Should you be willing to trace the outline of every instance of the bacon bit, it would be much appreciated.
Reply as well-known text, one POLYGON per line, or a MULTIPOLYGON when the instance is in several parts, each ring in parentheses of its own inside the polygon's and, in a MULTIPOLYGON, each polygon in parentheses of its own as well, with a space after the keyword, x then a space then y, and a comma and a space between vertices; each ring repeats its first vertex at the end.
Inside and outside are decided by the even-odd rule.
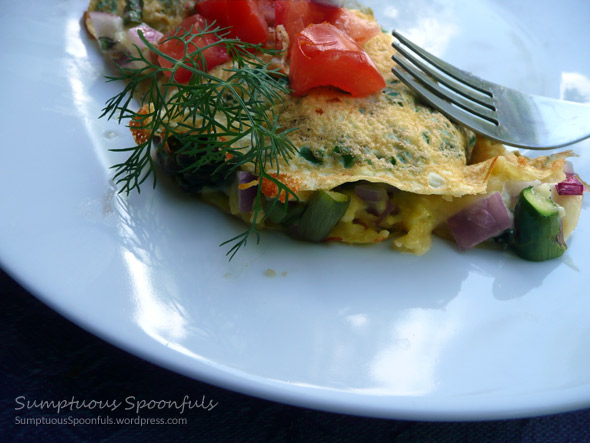
POLYGON ((315 112, 320 115, 322 115, 324 113, 323 109, 319 108, 315 109, 315 112))
POLYGON ((337 103, 341 102, 341 99, 337 97, 335 97, 330 99, 326 102, 331 103, 337 103))
MULTIPOLYGON (((267 179, 263 179, 262 183, 261 192, 266 196, 272 198, 277 196, 278 192, 278 186, 273 182, 267 179)), ((296 179, 290 176, 286 175, 282 175, 270 174, 272 177, 276 178, 290 188, 293 192, 297 193, 299 189, 298 183, 296 179)), ((283 190, 279 196, 279 200, 284 203, 286 198, 286 192, 283 190)), ((290 195, 289 199, 293 200, 295 198, 290 195)))
POLYGON ((144 117, 138 116, 148 114, 149 110, 149 105, 145 105, 139 109, 138 113, 139 115, 135 117, 129 122, 130 130, 135 141, 137 145, 144 143, 149 140, 150 133, 147 129, 143 129, 143 125, 144 117))

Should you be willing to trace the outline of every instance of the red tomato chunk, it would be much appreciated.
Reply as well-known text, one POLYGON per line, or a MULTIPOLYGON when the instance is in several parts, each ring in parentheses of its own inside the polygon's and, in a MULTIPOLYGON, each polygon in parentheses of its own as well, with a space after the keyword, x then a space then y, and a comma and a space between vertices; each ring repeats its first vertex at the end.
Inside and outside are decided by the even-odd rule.
POLYGON ((356 15, 356 14, 349 10, 340 8, 329 22, 349 35, 353 40, 362 45, 381 32, 380 26, 375 22, 369 21, 356 15))
POLYGON ((292 44, 295 36, 310 24, 318 24, 324 22, 329 22, 332 17, 336 14, 339 8, 319 4, 306 0, 277 0, 275 3, 275 21, 276 25, 283 25, 289 37, 292 44))
POLYGON ((358 43, 363 44, 379 33, 380 29, 379 25, 375 22, 369 21, 358 16, 350 10, 315 3, 308 0, 277 0, 275 3, 275 9, 276 25, 283 25, 292 43, 298 33, 311 24, 318 24, 327 22, 342 30, 358 43))
POLYGON ((265 16, 264 4, 254 0, 207 0, 197 3, 195 8, 197 12, 206 18, 210 24, 214 19, 218 25, 222 27, 228 27, 230 36, 246 42, 257 44, 267 42, 269 35, 269 28, 265 16))
MULTIPOLYGON (((183 60, 188 54, 193 53, 201 48, 214 44, 218 40, 214 35, 210 34, 200 37, 195 37, 185 46, 183 42, 177 39, 169 39, 169 37, 176 35, 182 35, 187 31, 196 36, 206 25, 205 19, 201 16, 196 14, 185 19, 180 25, 179 29, 175 32, 164 37, 158 47, 159 50, 178 61, 183 60)), ((229 56, 224 45, 219 44, 206 49, 202 52, 205 59, 206 69, 209 70, 230 60, 229 56)), ((188 83, 192 76, 192 72, 185 68, 180 67, 175 70, 174 79, 179 83, 188 83)), ((161 56, 158 56, 158 62, 161 67, 168 68, 172 68, 174 63, 161 56)), ((172 72, 165 71, 164 74, 170 77, 172 72)), ((199 69, 205 69, 199 64, 195 67, 199 69)), ((195 65, 185 60, 185 64, 195 65)))
POLYGON ((322 23, 308 26, 296 36, 292 44, 291 61, 289 77, 290 85, 294 95, 301 96, 313 88, 323 86, 332 86, 347 92, 356 97, 363 97, 382 90, 386 85, 384 80, 371 59, 361 46, 345 33, 329 23, 322 23))

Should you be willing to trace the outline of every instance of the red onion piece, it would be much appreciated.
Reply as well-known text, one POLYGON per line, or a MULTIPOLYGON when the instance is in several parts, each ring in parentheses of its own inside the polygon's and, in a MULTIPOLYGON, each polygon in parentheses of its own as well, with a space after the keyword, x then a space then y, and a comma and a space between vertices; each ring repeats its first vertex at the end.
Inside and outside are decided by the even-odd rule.
POLYGON ((458 246, 462 249, 468 249, 488 239, 496 236, 512 226, 512 220, 499 192, 495 192, 489 196, 481 199, 451 217, 447 220, 450 230, 458 246))
POLYGON ((89 15, 97 37, 107 37, 117 41, 117 33, 122 31, 124 29, 122 17, 112 14, 103 12, 91 11, 89 15))
POLYGON ((138 31, 141 30, 144 37, 149 43, 156 44, 163 38, 164 34, 160 32, 146 24, 143 23, 139 25, 128 30, 128 37, 131 42, 141 48, 145 47, 144 43, 138 34, 138 31))
POLYGON ((363 200, 367 202, 376 202, 383 201, 387 200, 388 196, 386 190, 380 187, 363 184, 357 184, 354 189, 355 194, 363 200))
POLYGON ((237 195, 239 211, 244 212, 248 212, 252 211, 257 192, 258 185, 253 185, 242 189, 239 185, 246 185, 251 183, 256 180, 258 180, 256 176, 246 171, 237 171, 237 180, 238 190, 237 195))
POLYGON ((584 185, 579 180, 575 174, 571 173, 566 173, 566 179, 556 185, 556 189, 559 195, 583 195, 584 191, 584 185))
POLYGON ((385 209, 380 215, 376 222, 376 226, 380 226, 383 221, 390 215, 395 215, 399 213, 399 208, 395 203, 390 200, 388 200, 386 204, 386 208, 385 209))

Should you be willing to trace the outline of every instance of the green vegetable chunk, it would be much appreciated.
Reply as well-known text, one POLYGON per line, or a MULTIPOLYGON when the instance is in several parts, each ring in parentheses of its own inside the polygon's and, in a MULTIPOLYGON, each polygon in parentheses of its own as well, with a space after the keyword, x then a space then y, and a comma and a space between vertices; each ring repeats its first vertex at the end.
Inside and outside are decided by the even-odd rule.
POLYGON ((302 239, 314 242, 322 241, 330 232, 346 212, 350 203, 350 197, 344 194, 332 191, 317 191, 310 200, 298 223, 297 232, 302 239))
POLYGON ((563 235, 562 214, 562 208, 552 200, 549 185, 545 184, 534 187, 528 187, 521 192, 515 208, 515 229, 514 248, 516 253, 522 258, 533 261, 542 261, 551 259, 561 256, 567 248, 563 235))
POLYGON ((265 200, 264 205, 264 211, 268 219, 272 222, 278 224, 289 225, 301 215, 305 208, 302 204, 295 202, 282 203, 276 200, 265 200))

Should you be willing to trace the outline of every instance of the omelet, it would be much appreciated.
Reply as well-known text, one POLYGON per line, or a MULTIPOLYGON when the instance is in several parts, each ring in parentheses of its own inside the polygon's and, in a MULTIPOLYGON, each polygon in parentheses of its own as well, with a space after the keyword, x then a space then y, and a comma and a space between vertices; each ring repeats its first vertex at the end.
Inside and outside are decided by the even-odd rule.
MULTIPOLYGON (((572 175, 567 173, 567 158, 573 154, 569 151, 531 159, 475 135, 469 130, 454 123, 424 103, 392 74, 393 38, 389 33, 379 32, 361 45, 383 79, 385 86, 381 91, 359 98, 331 86, 314 88, 302 96, 286 95, 276 106, 277 124, 286 134, 297 152, 289 157, 280 157, 277 162, 267 166, 267 171, 289 187, 297 197, 280 203, 296 209, 294 216, 272 216, 276 203, 253 210, 240 204, 240 193, 251 187, 260 187, 266 199, 278 198, 277 186, 257 182, 255 164, 245 164, 240 168, 251 177, 248 183, 234 181, 225 186, 220 204, 219 193, 205 193, 228 212, 260 227, 278 228, 301 234, 301 226, 315 216, 315 223, 321 225, 322 211, 338 215, 319 238, 323 241, 337 241, 347 243, 372 243, 390 239, 395 249, 420 255, 429 250, 434 233, 451 238, 456 234, 449 228, 448 219, 498 192, 505 204, 507 224, 486 240, 506 238, 507 232, 514 231, 513 219, 519 191, 526 185, 533 186, 546 183, 554 187, 572 175)), ((100 40, 89 14, 96 11, 123 17, 131 11, 139 12, 141 22, 162 33, 172 32, 184 18, 194 12, 195 2, 172 0, 91 0, 86 17, 87 28, 94 37, 100 40)), ((565 227, 565 239, 574 229, 580 212, 581 194, 574 199, 553 198, 561 203, 560 222, 565 227)), ((290 69, 288 51, 269 59, 279 71, 288 76, 290 69)), ((270 23, 271 36, 288 48, 290 38, 284 27, 270 23)), ((211 75, 226 76, 229 62, 210 71, 211 75)), ((360 20, 375 21, 367 12, 354 11, 360 20)), ((239 139, 234 148, 248 150, 248 139, 239 139)), ((147 135, 135 133, 138 144, 147 135)), ((579 184, 586 190, 586 185, 576 176, 579 184)))
POLYGON ((316 90, 301 98, 287 98, 279 113, 279 124, 285 128, 297 128, 289 138, 300 150, 300 155, 278 166, 283 176, 297 177, 297 186, 300 191, 311 191, 334 188, 343 184, 363 180, 375 183, 384 183, 405 191, 414 193, 458 196, 485 192, 488 165, 469 165, 468 161, 476 138, 470 131, 453 124, 443 115, 420 103, 410 91, 391 73, 392 35, 381 33, 364 46, 388 84, 382 93, 357 99, 331 90, 316 90))
POLYGON ((112 14, 122 17, 131 10, 137 11, 141 21, 162 32, 166 32, 178 25, 186 16, 190 8, 192 2, 194 8, 194 2, 178 0, 91 0, 85 15, 85 21, 87 28, 96 37, 93 31, 92 23, 88 15, 89 12, 99 12, 112 14))

